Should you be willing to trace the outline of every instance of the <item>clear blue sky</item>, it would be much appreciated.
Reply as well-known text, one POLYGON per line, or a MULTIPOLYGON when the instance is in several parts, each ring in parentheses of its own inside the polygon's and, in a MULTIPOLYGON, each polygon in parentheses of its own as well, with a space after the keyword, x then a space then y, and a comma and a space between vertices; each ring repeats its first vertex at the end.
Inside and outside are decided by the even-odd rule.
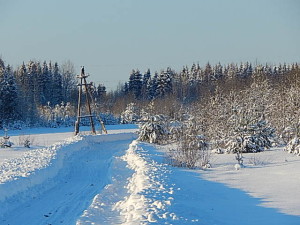
POLYGON ((74 63, 76 70, 80 72, 80 66, 84 65, 87 73, 91 75, 90 80, 103 83, 109 89, 115 89, 119 81, 126 82, 132 69, 138 68, 143 72, 149 67, 153 73, 169 66, 177 70, 181 69, 183 65, 190 65, 194 62, 204 66, 206 62, 226 64, 232 62, 240 63, 246 61, 264 63, 293 62, 300 62, 300 1, 295 0, 150 0, 38 0, 0 0, 0 55, 6 64, 10 64, 15 67, 32 59, 41 61, 46 60, 56 61, 60 64, 68 60, 74 63))

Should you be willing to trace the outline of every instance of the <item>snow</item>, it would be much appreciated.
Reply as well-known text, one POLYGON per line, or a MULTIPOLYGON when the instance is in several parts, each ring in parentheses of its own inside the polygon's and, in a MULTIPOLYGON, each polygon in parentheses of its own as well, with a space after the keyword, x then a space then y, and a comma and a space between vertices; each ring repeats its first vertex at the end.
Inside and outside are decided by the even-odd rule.
POLYGON ((1 164, 0 202, 1 206, 0 218, 1 224, 23 224, 22 221, 30 221, 30 224, 74 224, 77 218, 80 214, 88 205, 92 199, 104 185, 108 183, 110 179, 109 168, 113 155, 127 146, 137 136, 129 130, 125 133, 121 131, 116 131, 108 135, 84 136, 79 136, 70 138, 65 141, 54 144, 46 148, 40 149, 30 150, 20 155, 20 157, 10 159, 1 164), (18 217, 13 216, 17 213, 18 217))
MULTIPOLYGON (((10 135, 10 140, 14 143, 13 148, 9 148, 1 149, 0 154, 0 164, 7 160, 12 158, 19 157, 21 152, 22 153, 33 150, 34 149, 48 147, 56 143, 63 142, 68 138, 72 138, 74 135, 74 127, 62 127, 58 128, 34 128, 28 129, 30 128, 19 130, 14 130, 8 131, 9 137, 10 135), (32 148, 29 149, 21 147, 19 143, 21 141, 19 140, 21 136, 25 136, 32 140, 33 144, 32 148)), ((110 130, 110 134, 122 132, 122 125, 107 125, 106 128, 110 130)), ((135 132, 138 125, 129 124, 125 126, 127 132, 135 132)), ((91 129, 90 127, 80 127, 80 134, 88 134, 91 129)), ((4 131, 2 134, 0 133, 1 136, 4 136, 4 131)))
POLYGON ((209 180, 223 183, 230 187, 237 188, 249 193, 253 197, 262 199, 261 206, 277 208, 280 212, 292 215, 300 216, 300 192, 298 191, 300 183, 300 157, 287 153, 281 148, 273 148, 273 149, 258 153, 248 153, 243 155, 245 167, 238 170, 233 169, 233 165, 237 162, 232 154, 214 155, 214 161, 215 167, 203 173, 204 177, 209 180), (250 163, 256 159, 258 166, 250 163))
MULTIPOLYGON (((235 170, 236 159, 234 154, 217 154, 213 156, 212 167, 204 171, 200 170, 189 170, 170 166, 162 148, 155 145, 143 143, 136 140, 136 126, 125 125, 108 127, 109 135, 84 135, 73 137, 73 130, 65 128, 29 130, 25 132, 36 138, 36 144, 29 149, 16 146, 11 149, 0 149, 0 206, 0 224, 8 224, 12 225, 23 224, 75 224, 79 225, 96 224, 217 224, 227 225, 250 224, 300 225, 300 198, 299 193, 300 157, 277 149, 254 154, 244 154, 244 167, 235 170)), ((10 138, 17 140, 22 131, 9 131, 10 138)))

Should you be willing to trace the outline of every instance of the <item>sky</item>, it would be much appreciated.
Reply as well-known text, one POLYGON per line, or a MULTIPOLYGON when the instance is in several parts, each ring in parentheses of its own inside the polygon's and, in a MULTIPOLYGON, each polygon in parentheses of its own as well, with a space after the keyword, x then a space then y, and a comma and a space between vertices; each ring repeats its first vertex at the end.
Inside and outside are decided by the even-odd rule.
POLYGON ((208 61, 212 64, 220 62, 221 64, 246 62, 270 64, 300 62, 300 1, 295 0, 147 0, 14 0, 0 0, 0 56, 6 64, 11 64, 14 68, 31 60, 58 62, 59 65, 71 60, 79 74, 81 66, 85 66, 86 73, 90 75, 89 81, 104 84, 108 90, 115 90, 119 83, 127 82, 132 69, 139 69, 143 74, 149 67, 152 73, 170 67, 178 71, 185 65, 190 66, 194 63, 198 63, 203 67, 208 61))

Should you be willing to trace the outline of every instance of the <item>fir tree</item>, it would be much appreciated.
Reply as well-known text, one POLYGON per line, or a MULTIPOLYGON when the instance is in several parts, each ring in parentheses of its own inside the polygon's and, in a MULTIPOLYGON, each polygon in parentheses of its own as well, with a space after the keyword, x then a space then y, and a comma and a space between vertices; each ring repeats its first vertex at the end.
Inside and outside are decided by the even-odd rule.
MULTIPOLYGON (((12 122, 16 120, 20 119, 19 105, 18 98, 18 94, 16 82, 12 73, 11 67, 9 65, 5 68, 3 76, 0 76, 0 94, 1 98, 0 107, 0 111, 1 123, 3 123, 7 125, 12 122)), ((4 124, 0 124, 1 127, 4 124)))
POLYGON ((52 81, 51 72, 50 74, 49 69, 46 61, 44 61, 42 67, 42 79, 43 81, 42 86, 44 97, 42 104, 45 105, 48 103, 46 102, 51 102, 52 92, 52 81))
POLYGON ((52 89, 53 93, 52 102, 53 105, 59 104, 63 101, 62 92, 62 76, 59 70, 58 64, 56 63, 54 64, 53 73, 53 84, 52 89))

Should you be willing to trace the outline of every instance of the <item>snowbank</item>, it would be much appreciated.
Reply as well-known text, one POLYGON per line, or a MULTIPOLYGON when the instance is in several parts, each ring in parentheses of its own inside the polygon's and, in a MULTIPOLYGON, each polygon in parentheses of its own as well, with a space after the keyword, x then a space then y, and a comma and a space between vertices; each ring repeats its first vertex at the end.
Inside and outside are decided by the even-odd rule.
POLYGON ((133 175, 130 178, 126 187, 128 194, 125 199, 116 203, 113 209, 120 211, 124 224, 142 224, 147 222, 151 223, 161 221, 165 221, 171 217, 175 219, 177 215, 171 214, 167 211, 167 207, 170 205, 173 198, 168 196, 173 193, 173 187, 169 188, 165 178, 163 176, 169 172, 166 165, 157 163, 156 161, 147 159, 147 155, 148 151, 137 145, 138 141, 133 141, 123 158, 127 163, 129 168, 134 171, 133 175))
POLYGON ((172 196, 174 192, 174 185, 168 180, 168 176, 171 172, 169 165, 157 161, 155 151, 151 145, 144 144, 137 141, 133 141, 124 155, 117 159, 112 167, 112 183, 106 186, 94 199, 90 206, 83 214, 77 222, 77 225, 100 224, 148 224, 152 223, 159 224, 163 224, 178 220, 177 216, 169 208, 174 200, 172 196))

